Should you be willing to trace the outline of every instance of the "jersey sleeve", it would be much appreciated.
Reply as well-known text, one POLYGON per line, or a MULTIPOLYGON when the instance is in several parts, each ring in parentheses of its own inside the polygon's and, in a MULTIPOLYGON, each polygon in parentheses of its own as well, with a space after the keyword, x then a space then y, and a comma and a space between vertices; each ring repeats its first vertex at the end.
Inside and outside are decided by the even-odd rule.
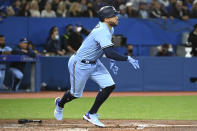
POLYGON ((5 47, 5 51, 12 51, 12 48, 11 48, 7 46, 5 47))
POLYGON ((102 49, 109 47, 114 45, 111 40, 111 34, 104 31, 100 31, 100 32, 96 34, 94 39, 95 39, 96 42, 99 43, 102 49))

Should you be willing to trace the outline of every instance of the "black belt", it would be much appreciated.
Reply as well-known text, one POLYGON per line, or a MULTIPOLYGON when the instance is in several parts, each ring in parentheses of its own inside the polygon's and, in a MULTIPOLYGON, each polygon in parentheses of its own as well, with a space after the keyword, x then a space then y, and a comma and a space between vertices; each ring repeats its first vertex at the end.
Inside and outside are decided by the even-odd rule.
POLYGON ((83 60, 80 62, 87 64, 95 64, 97 62, 95 61, 91 61, 83 60))

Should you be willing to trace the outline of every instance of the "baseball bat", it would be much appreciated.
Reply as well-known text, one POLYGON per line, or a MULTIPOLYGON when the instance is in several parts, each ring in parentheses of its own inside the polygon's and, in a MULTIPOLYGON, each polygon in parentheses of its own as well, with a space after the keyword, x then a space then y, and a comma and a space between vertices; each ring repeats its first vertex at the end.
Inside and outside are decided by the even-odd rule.
POLYGON ((18 122, 20 124, 30 123, 32 122, 35 123, 33 122, 42 123, 42 120, 33 120, 23 119, 19 119, 18 122))

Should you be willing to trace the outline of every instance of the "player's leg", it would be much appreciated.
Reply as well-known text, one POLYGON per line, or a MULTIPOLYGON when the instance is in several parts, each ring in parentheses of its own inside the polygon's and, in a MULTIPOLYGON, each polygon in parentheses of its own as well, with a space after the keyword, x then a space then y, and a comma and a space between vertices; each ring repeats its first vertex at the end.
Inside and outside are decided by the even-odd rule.
POLYGON ((97 95, 95 101, 93 105, 89 111, 90 114, 94 114, 97 113, 97 112, 100 107, 104 102, 110 95, 113 91, 115 89, 115 85, 110 85, 112 86, 109 86, 105 88, 100 90, 97 95))
POLYGON ((89 121, 96 125, 103 127, 104 127, 104 124, 99 121, 96 113, 100 107, 105 101, 109 96, 115 88, 115 84, 111 76, 107 70, 101 62, 100 61, 97 65, 97 68, 95 72, 91 74, 91 79, 95 81, 101 88, 101 89, 97 95, 95 101, 93 105, 89 111, 85 116, 84 114, 84 119, 89 121), (94 120, 88 119, 92 117, 92 118, 94 120))
POLYGON ((63 109, 65 104, 73 100, 74 99, 81 97, 85 86, 85 84, 90 74, 91 69, 91 65, 82 65, 85 63, 81 63, 78 59, 78 62, 76 59, 72 58, 69 60, 68 67, 69 67, 70 79, 71 89, 65 93, 63 97, 61 98, 56 98, 56 108, 54 113, 57 120, 61 120, 63 116, 63 109))
POLYGON ((58 105, 63 108, 65 103, 69 102, 74 99, 77 98, 81 97, 87 80, 88 80, 89 77, 92 69, 91 70, 91 66, 90 64, 86 64, 82 63, 78 60, 78 61, 75 59, 72 60, 72 57, 68 64, 70 76, 70 81, 71 89, 65 93, 63 97, 61 99, 60 103, 58 105))
POLYGON ((94 114, 92 113, 97 113, 97 112, 99 108, 103 103, 109 96, 115 88, 115 84, 110 74, 105 67, 100 61, 97 66, 97 70, 91 75, 91 79, 95 81, 101 88, 101 89, 98 93, 95 101, 92 107, 89 112, 89 113, 94 114))
POLYGON ((12 89, 18 91, 19 88, 23 78, 23 73, 18 69, 14 68, 10 68, 10 70, 12 74, 12 89))
POLYGON ((3 88, 3 83, 5 74, 5 70, 1 70, 0 68, 0 89, 3 88))
POLYGON ((3 84, 5 76, 5 68, 6 68, 4 64, 0 64, 0 90, 2 88, 3 90, 3 84))
POLYGON ((71 101, 77 97, 74 97, 70 92, 70 90, 69 90, 67 91, 66 91, 62 98, 58 97, 55 99, 55 104, 56 106, 54 112, 54 116, 55 116, 57 120, 62 120, 63 116, 63 112, 64 106, 66 103, 71 101))

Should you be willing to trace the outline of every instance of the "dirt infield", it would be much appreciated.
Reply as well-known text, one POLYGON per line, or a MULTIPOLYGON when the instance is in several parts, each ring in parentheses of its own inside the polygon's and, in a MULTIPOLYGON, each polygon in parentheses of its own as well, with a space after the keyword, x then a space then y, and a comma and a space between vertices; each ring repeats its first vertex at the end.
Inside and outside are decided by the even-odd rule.
MULTIPOLYGON (((192 131, 197 131, 197 121, 181 120, 182 121, 170 120, 101 120, 106 126, 106 128, 99 128, 83 120, 77 120, 67 119, 62 121, 52 120, 42 120, 42 123, 34 123, 18 124, 18 120, 0 120, 0 131, 140 131, 192 131)), ((0 99, 15 98, 54 98, 58 96, 62 96, 65 92, 42 92, 38 93, 0 93, 0 99)), ((180 96, 197 95, 197 92, 115 92, 110 96, 180 96)), ((97 92, 84 92, 83 97, 92 97, 96 96, 97 92)))
POLYGON ((95 131, 140 131, 138 130, 145 131, 197 131, 197 121, 174 121, 170 120, 166 121, 162 120, 102 120, 102 122, 104 122, 106 126, 105 128, 100 128, 93 125, 83 120, 65 120, 61 121, 51 120, 42 120, 42 123, 35 123, 19 124, 18 125, 17 120, 0 120, 0 130, 3 131, 11 131, 15 130, 20 131, 48 131, 95 131))

